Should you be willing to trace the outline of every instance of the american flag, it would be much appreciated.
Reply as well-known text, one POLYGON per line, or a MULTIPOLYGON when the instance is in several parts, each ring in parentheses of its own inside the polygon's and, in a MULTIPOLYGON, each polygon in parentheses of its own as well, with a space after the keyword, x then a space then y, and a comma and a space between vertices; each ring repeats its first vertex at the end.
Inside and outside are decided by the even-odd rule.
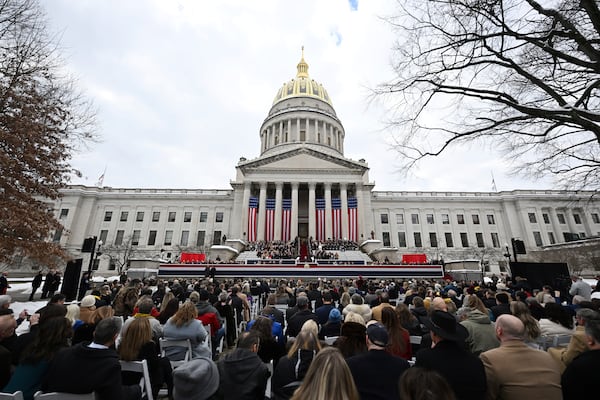
POLYGON ((276 200, 271 198, 266 198, 266 206, 265 229, 265 240, 270 241, 274 239, 275 215, 275 210, 276 200))
POLYGON ((332 233, 333 239, 341 239, 342 237, 341 209, 341 198, 332 198, 332 219, 333 231, 332 233))
POLYGON ((291 241, 291 204, 292 203, 291 199, 283 199, 282 210, 282 241, 291 241))
POLYGON ((326 230, 325 227, 326 222, 325 207, 326 201, 322 198, 317 198, 316 201, 316 241, 324 241, 326 238, 325 234, 326 230))
POLYGON ((248 241, 253 242, 257 240, 257 221, 258 201, 258 197, 250 197, 249 201, 248 216, 248 241))
POLYGON ((354 196, 348 199, 348 227, 349 225, 348 239, 352 241, 358 241, 358 225, 357 216, 358 218, 357 211, 357 200, 354 196))

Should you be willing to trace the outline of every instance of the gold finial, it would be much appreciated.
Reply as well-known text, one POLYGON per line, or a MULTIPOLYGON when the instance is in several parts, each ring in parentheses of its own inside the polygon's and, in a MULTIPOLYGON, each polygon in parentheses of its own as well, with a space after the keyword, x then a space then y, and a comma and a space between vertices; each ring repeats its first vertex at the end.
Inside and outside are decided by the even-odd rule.
POLYGON ((307 78, 309 77, 308 72, 308 65, 304 59, 304 46, 302 46, 301 49, 301 59, 297 66, 297 77, 300 78, 307 78))

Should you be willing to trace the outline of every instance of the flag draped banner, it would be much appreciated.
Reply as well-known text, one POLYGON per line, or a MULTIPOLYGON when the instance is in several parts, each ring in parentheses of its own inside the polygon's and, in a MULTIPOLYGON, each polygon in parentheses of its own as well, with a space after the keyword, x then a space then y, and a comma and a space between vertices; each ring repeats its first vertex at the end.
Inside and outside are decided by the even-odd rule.
POLYGON ((253 242, 257 240, 257 225, 258 203, 258 197, 250 197, 249 201, 248 216, 248 241, 253 242))
POLYGON ((282 241, 291 241, 291 204, 292 203, 291 199, 283 199, 282 208, 282 241))
POLYGON ((348 198, 348 228, 349 230, 348 235, 348 239, 356 242, 358 239, 358 223, 357 218, 358 220, 357 207, 357 198, 353 197, 348 198))
POLYGON ((270 241, 274 240, 275 216, 275 210, 276 200, 272 198, 267 198, 266 201, 265 236, 265 240, 270 241))
POLYGON ((341 198, 332 198, 332 239, 342 239, 342 232, 341 209, 341 198))
POLYGON ((317 198, 315 202, 316 202, 316 241, 323 241, 326 239, 325 234, 326 230, 325 229, 326 220, 325 207, 326 201, 322 198, 317 198))

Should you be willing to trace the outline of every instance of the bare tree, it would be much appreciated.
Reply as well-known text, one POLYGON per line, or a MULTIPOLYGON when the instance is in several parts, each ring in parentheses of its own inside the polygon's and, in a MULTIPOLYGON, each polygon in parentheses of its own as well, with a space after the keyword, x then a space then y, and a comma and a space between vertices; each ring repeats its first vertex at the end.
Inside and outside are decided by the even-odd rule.
POLYGON ((133 244, 132 236, 127 236, 129 237, 124 238, 121 244, 117 245, 106 245, 102 246, 102 256, 108 257, 110 263, 114 263, 115 266, 119 275, 123 272, 127 270, 130 260, 136 253, 136 248, 133 244))
POLYGON ((0 0, 0 261, 9 261, 14 255, 25 256, 41 262, 52 263, 67 255, 57 242, 48 241, 53 232, 62 231, 62 227, 49 205, 59 197, 59 190, 75 172, 69 162, 75 150, 94 137, 94 112, 89 108, 89 104, 75 89, 72 78, 64 75, 63 66, 57 51, 57 41, 47 33, 44 13, 36 0, 0 0))
POLYGON ((566 187, 600 189, 600 12, 596 0, 562 0, 539 2, 532 0, 398 0, 399 10, 398 15, 387 19, 398 33, 394 65, 396 78, 375 88, 375 97, 388 102, 393 112, 390 123, 398 131, 393 135, 395 148, 402 156, 407 171, 422 159, 439 155, 449 148, 470 141, 482 139, 497 146, 515 167, 513 172, 535 177, 552 176, 566 187))

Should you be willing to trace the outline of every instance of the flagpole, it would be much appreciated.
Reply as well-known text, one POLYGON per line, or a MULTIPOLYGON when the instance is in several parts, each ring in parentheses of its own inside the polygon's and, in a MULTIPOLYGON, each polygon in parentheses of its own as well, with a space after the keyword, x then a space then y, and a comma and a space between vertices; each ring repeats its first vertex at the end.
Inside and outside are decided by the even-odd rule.
POLYGON ((494 192, 498 192, 497 187, 496 185, 494 176, 493 171, 491 171, 492 183, 492 188, 494 192))

